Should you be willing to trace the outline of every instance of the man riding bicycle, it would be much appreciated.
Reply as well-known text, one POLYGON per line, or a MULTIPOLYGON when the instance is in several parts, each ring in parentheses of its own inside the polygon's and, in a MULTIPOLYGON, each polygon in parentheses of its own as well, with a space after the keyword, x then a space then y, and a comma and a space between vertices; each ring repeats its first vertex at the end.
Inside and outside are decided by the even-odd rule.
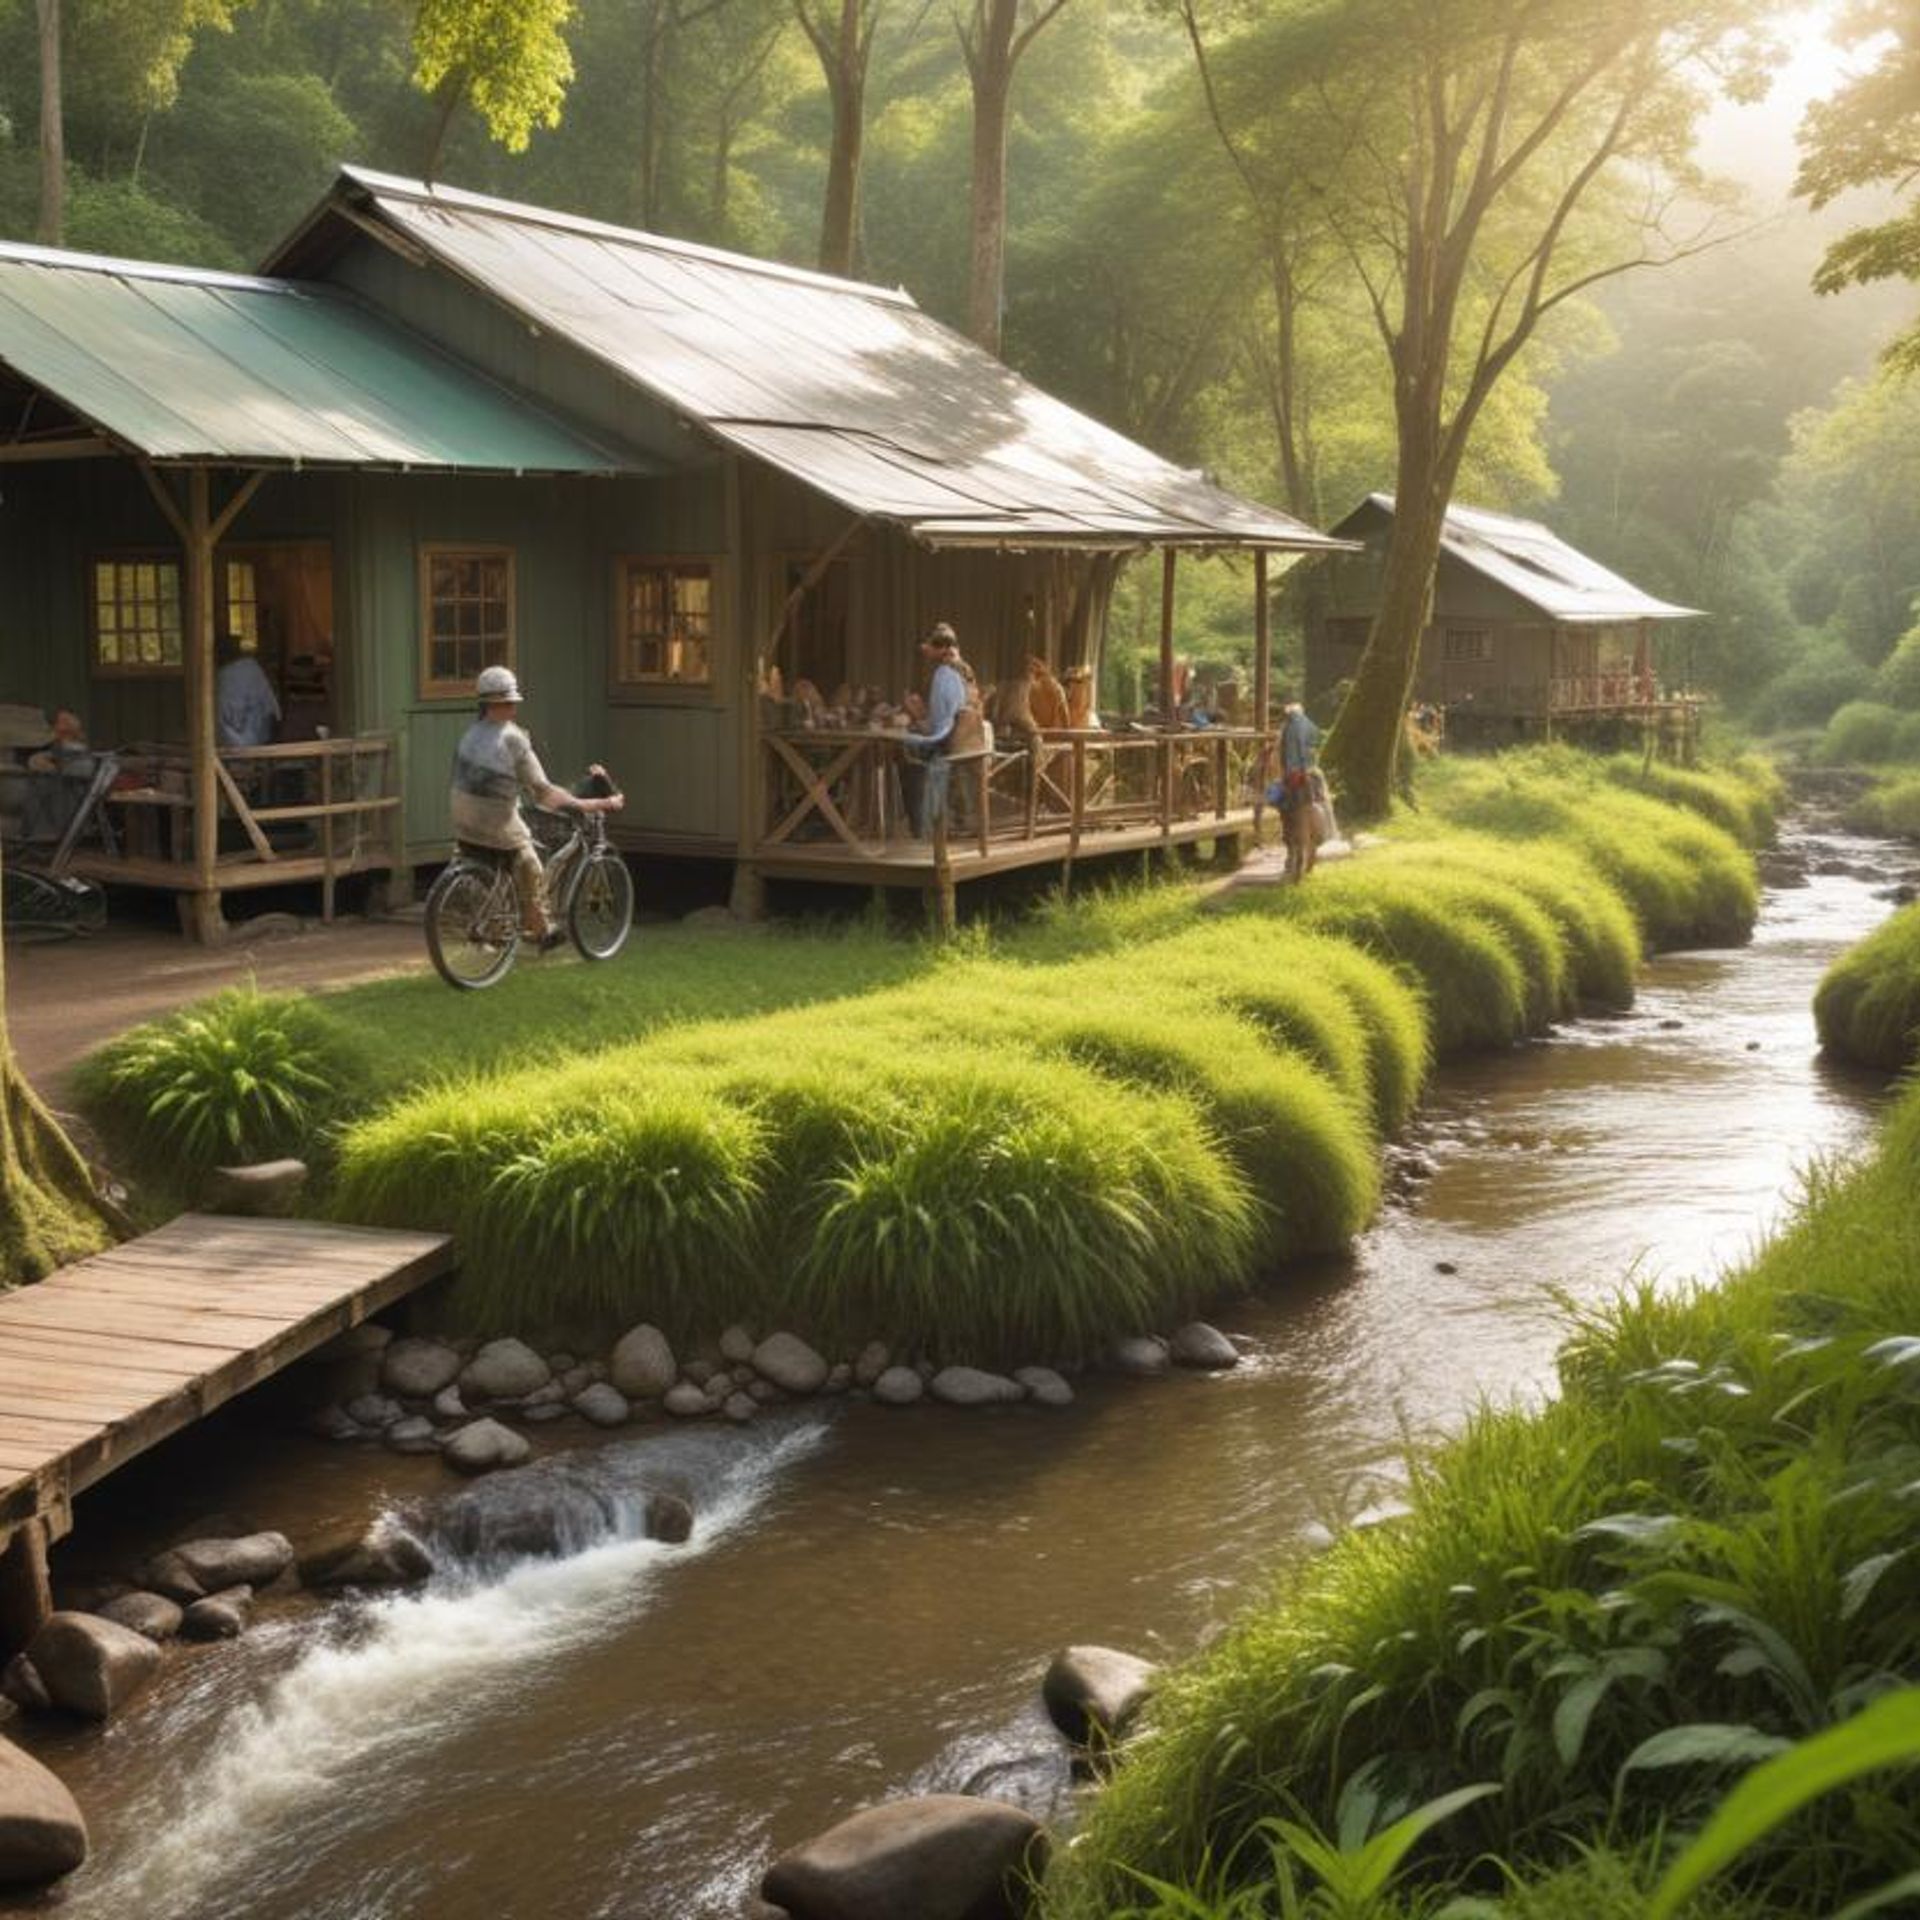
MULTIPOLYGON (((455 840, 509 854, 524 935, 544 949, 566 937, 549 922, 542 864, 518 802, 523 794, 544 809, 599 813, 618 811, 625 803, 618 791, 596 799, 573 795, 549 781, 526 732, 517 723, 517 710, 524 699, 512 670, 494 665, 482 670, 474 686, 480 714, 458 742, 452 767, 451 816, 455 840)), ((589 771, 604 785, 607 779, 603 768, 594 765, 589 771)))

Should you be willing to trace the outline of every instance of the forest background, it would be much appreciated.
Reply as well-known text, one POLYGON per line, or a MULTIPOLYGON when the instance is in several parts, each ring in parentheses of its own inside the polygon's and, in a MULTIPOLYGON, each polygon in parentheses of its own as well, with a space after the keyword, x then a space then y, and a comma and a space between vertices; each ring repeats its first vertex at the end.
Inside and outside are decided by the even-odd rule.
MULTIPOLYGON (((1164 453, 1326 526, 1394 477, 1392 378, 1359 283, 1313 267, 1276 290, 1260 205, 1219 130, 1220 99, 1261 89, 1260 7, 1201 16, 1217 38, 1204 73, 1180 9, 1161 0, 340 0, 0 0, 0 238, 49 237, 41 117, 49 9, 57 30, 63 112, 58 239, 84 251, 245 269, 291 228, 344 159, 905 287, 931 312, 987 338, 1034 380, 1164 453), (979 218, 971 201, 984 99, 1006 108, 1005 254, 983 313, 979 218)), ((1772 38, 1767 98, 1712 109, 1691 126, 1699 206, 1717 242, 1675 264, 1608 280, 1550 315, 1477 423, 1455 498, 1537 517, 1654 592, 1710 614, 1663 637, 1663 679, 1708 689, 1759 730, 1817 727, 1850 702, 1920 714, 1920 381, 1881 367, 1882 350, 1913 319, 1914 291, 1902 279, 1823 297, 1812 286, 1827 247, 1889 209, 1880 189, 1842 193, 1817 210, 1795 192, 1797 122, 1844 66, 1824 37, 1863 9, 1756 14, 1772 38)), ((1201 668, 1234 668, 1250 647, 1249 577, 1226 560, 1182 570, 1180 645, 1201 668)), ((1131 702, 1158 591, 1139 568, 1117 604, 1104 697, 1131 702)), ((1315 570, 1303 568, 1278 629, 1283 669, 1296 660, 1315 570)))

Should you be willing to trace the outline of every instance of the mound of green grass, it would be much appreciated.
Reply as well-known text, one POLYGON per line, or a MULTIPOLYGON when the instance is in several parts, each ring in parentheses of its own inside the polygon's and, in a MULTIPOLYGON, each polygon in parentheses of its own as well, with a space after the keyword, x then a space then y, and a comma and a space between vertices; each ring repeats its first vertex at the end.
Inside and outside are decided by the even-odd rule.
POLYGON ((1710 767, 1681 767, 1628 754, 1612 756, 1601 763, 1604 775, 1612 784, 1700 815, 1747 848, 1768 846, 1773 839, 1777 814, 1785 799, 1785 786, 1771 764, 1752 756, 1740 756, 1710 767))
POLYGON ((1847 823, 1857 831, 1920 840, 1920 775, 1897 775, 1882 778, 1847 808, 1847 823))
POLYGON ((1831 717, 1816 749, 1815 758, 1827 766, 1861 767, 1883 763, 1895 757, 1895 740, 1905 717, 1895 706, 1865 700, 1848 702, 1831 717))
MULTIPOLYGON (((1311 1836, 1343 1834, 1349 1849, 1413 1809, 1479 1782, 1498 1786, 1431 1829, 1417 1854, 1405 1911, 1508 1892, 1502 1861, 1538 1893, 1518 1913, 1571 1914, 1577 1893, 1609 1889, 1588 1911, 1632 1913, 1673 1843, 1701 1821, 1742 1769, 1920 1677, 1920 1567, 1913 1564, 1910 1490, 1920 1450, 1920 1407, 1911 1390, 1920 1302, 1920 1087, 1900 1102, 1869 1165, 1812 1176, 1796 1219, 1743 1272, 1690 1292, 1639 1287, 1577 1325, 1561 1359, 1562 1397, 1538 1410, 1482 1410, 1458 1439, 1411 1461, 1405 1517, 1343 1537, 1168 1682, 1074 1847, 1057 1856, 1044 1893, 1050 1917, 1288 1913, 1321 1876, 1311 1836)), ((1711 1911, 1786 1917, 1831 1912, 1907 1870, 1920 1854, 1920 1810, 1885 1772, 1846 1781, 1769 1835, 1711 1911)))
POLYGON ((1859 1064, 1895 1071, 1920 1062, 1920 904, 1903 909, 1834 962, 1818 986, 1814 1003, 1816 1025, 1823 1046, 1836 1056, 1859 1064))

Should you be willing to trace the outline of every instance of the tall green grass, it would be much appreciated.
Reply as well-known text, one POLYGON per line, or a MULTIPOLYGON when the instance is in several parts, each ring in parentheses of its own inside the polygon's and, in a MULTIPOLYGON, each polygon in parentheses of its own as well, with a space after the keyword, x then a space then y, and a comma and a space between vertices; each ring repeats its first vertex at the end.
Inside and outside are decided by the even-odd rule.
POLYGON ((1847 823, 1859 831, 1920 840, 1920 775, 1884 775, 1847 808, 1847 823))
POLYGON ((1820 982, 1814 1001, 1815 1022, 1823 1046, 1837 1057, 1893 1072, 1920 1062, 1920 905, 1906 907, 1835 961, 1820 982))
MULTIPOLYGON (((1920 1285, 1920 1086, 1901 1101, 1868 1165, 1812 1175, 1798 1217, 1746 1269, 1716 1286, 1676 1293, 1640 1287, 1577 1323, 1561 1360, 1562 1397, 1542 1410, 1482 1410, 1458 1439, 1410 1461, 1407 1517, 1351 1535, 1296 1572, 1158 1694, 1145 1733, 1046 1882, 1051 1920, 1183 1909, 1135 1905, 1145 1876, 1254 1915, 1286 1911, 1261 1836, 1275 1817, 1332 1831, 1367 1806, 1362 1832, 1459 1785, 1495 1780, 1501 1787, 1430 1834, 1409 1908, 1505 1890, 1495 1860, 1526 1862, 1525 1882, 1579 1886, 1606 1870, 1625 1913, 1672 1842, 1703 1818, 1743 1767, 1920 1676, 1920 1567, 1912 1559, 1912 1488, 1920 1457, 1920 1406, 1912 1391, 1920 1285)), ((1783 1916, 1832 1912, 1920 1858, 1920 1813, 1910 1795, 1870 1777, 1847 1784, 1781 1827, 1726 1894, 1738 1912, 1783 1916)), ((1518 1912, 1570 1911, 1545 1892, 1518 1912)))

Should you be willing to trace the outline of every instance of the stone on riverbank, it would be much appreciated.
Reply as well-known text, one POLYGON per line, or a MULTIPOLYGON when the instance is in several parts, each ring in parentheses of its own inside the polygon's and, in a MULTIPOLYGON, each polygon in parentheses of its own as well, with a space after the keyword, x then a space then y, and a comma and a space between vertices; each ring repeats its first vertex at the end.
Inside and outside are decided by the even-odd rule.
POLYGON ((433 1397, 431 1410, 433 1418, 443 1421, 463 1421, 471 1416, 457 1384, 446 1387, 433 1397))
POLYGON ((737 1424, 745 1424, 755 1418, 759 1410, 759 1404, 746 1391, 737 1391, 728 1395, 722 1405, 721 1410, 727 1419, 737 1424))
POLYGON ((732 1366, 744 1365, 751 1360, 756 1343, 752 1332, 743 1325, 735 1323, 724 1330, 719 1338, 718 1345, 721 1357, 732 1366))
POLYGON ((397 1453, 412 1455, 427 1454, 437 1450, 439 1443, 432 1421, 424 1415, 411 1415, 403 1418, 386 1429, 383 1437, 386 1445, 397 1453))
POLYGON ((381 1360, 381 1381, 388 1392, 410 1399, 431 1399, 453 1385, 463 1368, 460 1354, 449 1345, 431 1338, 409 1337, 393 1341, 383 1352, 381 1360))
POLYGON ((1238 1366, 1241 1357, 1230 1339, 1210 1324, 1196 1321, 1180 1327, 1171 1337, 1170 1356, 1174 1364, 1198 1370, 1225 1370, 1238 1366))
POLYGON ((0 1738, 0 1886, 38 1885, 71 1872, 85 1861, 88 1849, 87 1830, 77 1802, 56 1775, 10 1741, 0 1738))
POLYGON ((575 1411, 595 1426, 609 1428, 621 1426, 630 1419, 632 1410, 628 1397, 617 1385, 609 1382, 599 1382, 587 1386, 573 1397, 570 1404, 575 1411))
POLYGON ((237 1538, 192 1540, 182 1543, 164 1557, 178 1562, 197 1583, 201 1593, 210 1594, 238 1586, 263 1587, 270 1584, 294 1563, 294 1549, 284 1533, 264 1531, 237 1538))
POLYGON ((681 1418, 699 1417, 711 1411, 712 1404, 704 1387, 689 1380, 677 1383, 668 1390, 663 1399, 664 1408, 671 1415, 681 1418))
POLYGON ((609 1360, 608 1379, 629 1401, 662 1398, 678 1378, 678 1367, 669 1341, 657 1327, 643 1323, 626 1332, 614 1347, 609 1360))
POLYGON ((1012 1378, 1025 1389, 1028 1396, 1035 1404, 1050 1407, 1064 1407, 1072 1404, 1075 1396, 1072 1387, 1064 1377, 1053 1369, 1041 1366, 1029 1366, 1016 1369, 1012 1378))
POLYGON ((347 1403, 344 1410, 349 1418, 362 1428, 382 1430, 394 1424, 404 1417, 405 1411, 396 1399, 387 1394, 371 1393, 356 1397, 347 1403))
POLYGON ((1003 1803, 946 1794, 899 1800, 854 1815, 778 1860, 762 1879, 761 1896, 798 1920, 1019 1920, 1028 1910, 1026 1873, 1039 1873, 1047 1853, 1045 1831, 1029 1814, 1003 1803))
POLYGON ((645 1515, 646 1536, 650 1539, 669 1544, 681 1544, 690 1538, 694 1523, 694 1512, 689 1502, 679 1496, 662 1492, 653 1492, 648 1498, 645 1515))
POLYGON ((871 1388, 892 1363, 891 1353, 885 1342, 873 1341, 864 1346, 853 1362, 853 1379, 855 1384, 863 1388, 871 1388))
POLYGON ((475 1474, 521 1465, 531 1456, 531 1445, 524 1437, 492 1419, 480 1418, 458 1429, 443 1442, 442 1456, 460 1471, 475 1474))
POLYGON ((132 1630, 155 1642, 163 1642, 176 1636, 181 1629, 183 1611, 180 1605, 158 1593, 133 1590, 89 1610, 101 1617, 132 1630))
POLYGON ((789 1332, 776 1332, 758 1344, 752 1353, 751 1364, 759 1375, 785 1392, 800 1396, 815 1394, 824 1385, 831 1370, 828 1361, 805 1342, 789 1332))
POLYGON ((490 1341, 481 1347, 460 1373, 459 1383, 464 1400, 519 1400, 539 1390, 551 1377, 546 1361, 519 1339, 507 1338, 490 1341))
POLYGON ((926 1388, 935 1400, 952 1407, 970 1408, 1014 1402, 1025 1398, 1025 1389, 1014 1379, 969 1366, 949 1366, 936 1373, 926 1388))
POLYGON ((53 1706, 96 1720, 108 1720, 157 1670, 161 1657, 158 1645, 132 1629, 97 1616, 59 1611, 49 1617, 25 1651, 53 1706))
POLYGON ((882 1404, 899 1407, 913 1404, 923 1398, 927 1385, 915 1367, 895 1366, 886 1369, 875 1380, 872 1387, 873 1398, 882 1404))
POLYGON ((254 1592, 250 1586, 239 1585, 209 1596, 184 1609, 181 1632, 185 1638, 206 1641, 236 1638, 245 1630, 251 1610, 254 1592))
POLYGON ((1116 1341, 1110 1350, 1109 1361, 1114 1370, 1133 1377, 1157 1377, 1167 1373, 1170 1365, 1167 1344, 1154 1336, 1131 1336, 1116 1341))
POLYGON ((383 1517, 364 1530, 351 1529, 325 1537, 302 1556, 298 1567, 303 1585, 316 1590, 357 1586, 399 1586, 422 1582, 432 1573, 432 1560, 424 1545, 402 1527, 383 1517))
POLYGON ((1063 1735, 1077 1745, 1110 1744, 1122 1738, 1145 1701, 1159 1672, 1155 1664, 1122 1651, 1093 1645, 1077 1645, 1063 1649, 1053 1657, 1042 1682, 1042 1698, 1050 1718, 1063 1735))

